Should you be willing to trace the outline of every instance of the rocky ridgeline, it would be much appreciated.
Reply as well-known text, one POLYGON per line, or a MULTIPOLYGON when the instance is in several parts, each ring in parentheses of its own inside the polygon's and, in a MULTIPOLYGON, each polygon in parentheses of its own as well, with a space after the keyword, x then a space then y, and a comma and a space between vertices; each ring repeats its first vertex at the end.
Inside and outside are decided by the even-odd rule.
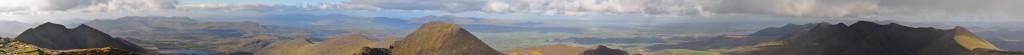
POLYGON ((148 53, 148 51, 136 45, 126 41, 119 38, 110 37, 109 35, 102 32, 86 25, 80 25, 73 29, 68 29, 62 25, 47 22, 37 27, 27 30, 12 40, 5 38, 4 45, 5 53, 27 53, 25 52, 34 53, 55 54, 59 55, 64 54, 111 54, 118 55, 127 54, 131 55, 138 54, 148 53), (17 52, 19 51, 26 51, 24 52, 17 52))
POLYGON ((736 55, 821 55, 960 55, 984 53, 982 52, 972 52, 975 51, 982 51, 977 49, 986 49, 993 50, 988 52, 1001 53, 1005 54, 1010 52, 1003 52, 986 41, 976 36, 966 29, 959 27, 945 30, 925 27, 921 28, 908 27, 893 23, 886 25, 881 25, 873 22, 863 21, 858 22, 848 26, 842 23, 837 24, 821 23, 805 31, 800 31, 794 32, 780 36, 776 41, 782 41, 784 44, 768 47, 761 47, 766 50, 748 52, 732 53, 736 55))

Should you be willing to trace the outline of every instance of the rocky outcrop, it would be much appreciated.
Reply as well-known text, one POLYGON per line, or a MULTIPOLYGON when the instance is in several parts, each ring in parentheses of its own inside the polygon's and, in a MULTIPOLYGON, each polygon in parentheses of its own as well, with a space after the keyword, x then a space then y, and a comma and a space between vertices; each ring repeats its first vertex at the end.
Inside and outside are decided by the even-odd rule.
POLYGON ((17 40, 43 48, 53 49, 58 50, 79 49, 94 48, 99 48, 110 47, 118 49, 123 49, 131 52, 144 53, 148 52, 147 50, 136 45, 130 42, 123 40, 119 38, 115 38, 105 33, 83 24, 76 27, 72 29, 68 29, 63 25, 51 23, 48 22, 34 28, 30 28, 15 38, 17 40))
POLYGON ((861 21, 848 26, 842 23, 836 24, 820 23, 813 28, 807 31, 795 32, 792 34, 784 36, 777 40, 784 43, 775 47, 765 47, 766 50, 750 52, 756 55, 966 55, 974 49, 987 49, 1000 50, 984 40, 979 38, 969 31, 961 27, 957 27, 953 29, 945 30, 930 28, 916 28, 908 27, 893 23, 886 25, 881 25, 876 23, 864 21, 861 21))
POLYGON ((451 23, 437 22, 430 22, 423 25, 415 31, 410 34, 405 38, 394 43, 391 55, 501 55, 503 54, 493 49, 483 42, 474 36, 469 32, 457 25, 451 23))
POLYGON ((60 50, 53 50, 45 48, 41 48, 34 45, 33 45, 18 41, 11 40, 9 41, 0 42, 0 55, 144 55, 148 53, 132 52, 126 50, 113 48, 110 47, 96 48, 72 49, 60 50))
POLYGON ((360 50, 362 51, 353 55, 390 55, 391 53, 390 47, 388 48, 376 48, 364 47, 360 50))

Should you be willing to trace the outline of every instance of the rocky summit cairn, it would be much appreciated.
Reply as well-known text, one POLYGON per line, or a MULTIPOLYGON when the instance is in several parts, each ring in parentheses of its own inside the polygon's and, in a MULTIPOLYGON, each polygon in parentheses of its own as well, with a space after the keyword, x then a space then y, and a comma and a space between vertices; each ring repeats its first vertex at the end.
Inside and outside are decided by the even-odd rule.
POLYGON ((398 41, 394 43, 391 55, 503 55, 502 53, 495 50, 491 48, 486 44, 474 36, 469 32, 457 25, 456 24, 440 22, 430 22, 423 25, 403 39, 398 41))
POLYGON ((51 23, 47 22, 37 27, 29 29, 13 39, 29 44, 44 48, 58 50, 82 49, 97 48, 104 48, 108 47, 116 49, 123 49, 129 52, 138 53, 145 53, 149 51, 134 44, 121 39, 112 37, 109 35, 86 25, 80 25, 72 29, 68 29, 63 25, 51 23))

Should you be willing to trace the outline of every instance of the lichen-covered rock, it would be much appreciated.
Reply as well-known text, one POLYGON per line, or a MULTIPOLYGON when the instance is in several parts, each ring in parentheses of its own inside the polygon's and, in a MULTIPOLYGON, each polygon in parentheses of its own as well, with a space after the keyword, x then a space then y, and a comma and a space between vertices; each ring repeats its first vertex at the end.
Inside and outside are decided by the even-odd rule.
POLYGON ((8 42, 5 42, 1 44, 0 45, 0 55, 144 55, 148 53, 131 52, 126 50, 113 48, 109 47, 97 48, 89 48, 77 49, 57 50, 53 50, 45 48, 36 47, 35 45, 28 44, 18 41, 12 41, 8 42))

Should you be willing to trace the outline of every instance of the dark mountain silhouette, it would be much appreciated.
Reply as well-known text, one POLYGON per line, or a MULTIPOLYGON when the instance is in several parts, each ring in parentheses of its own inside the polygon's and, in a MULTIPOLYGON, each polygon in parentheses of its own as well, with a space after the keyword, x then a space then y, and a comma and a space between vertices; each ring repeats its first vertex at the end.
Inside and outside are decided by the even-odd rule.
POLYGON ((583 51, 581 54, 582 55, 629 55, 629 53, 621 50, 615 49, 611 49, 606 47, 602 45, 597 45, 595 49, 591 49, 583 51))
POLYGON ((63 25, 51 23, 47 22, 37 27, 28 29, 14 39, 43 48, 53 49, 57 50, 78 49, 95 48, 99 48, 110 47, 118 49, 123 49, 132 52, 145 53, 149 51, 136 45, 130 42, 123 40, 119 38, 115 38, 105 33, 95 29, 87 25, 80 25, 72 29, 68 29, 63 25))
POLYGON ((758 31, 752 34, 747 34, 750 36, 771 36, 784 35, 795 32, 800 31, 809 30, 807 29, 814 28, 816 24, 805 24, 801 25, 791 24, 787 24, 787 25, 780 27, 776 27, 766 28, 758 31))
POLYGON ((849 26, 842 23, 836 24, 820 23, 813 28, 806 31, 795 32, 791 34, 783 36, 775 40, 784 42, 780 45, 767 47, 760 47, 765 50, 738 53, 741 54, 766 55, 962 55, 969 54, 975 49, 982 49, 1001 50, 983 39, 979 38, 969 31, 961 27, 957 27, 953 29, 946 30, 924 27, 926 28, 918 28, 908 27, 893 23, 886 25, 881 25, 876 23, 864 21, 860 21, 849 26))
POLYGON ((486 44, 474 36, 469 32, 457 25, 456 24, 440 22, 430 22, 423 25, 403 39, 398 41, 393 44, 394 48, 392 50, 391 55, 502 55, 502 53, 495 50, 491 48, 486 44))

